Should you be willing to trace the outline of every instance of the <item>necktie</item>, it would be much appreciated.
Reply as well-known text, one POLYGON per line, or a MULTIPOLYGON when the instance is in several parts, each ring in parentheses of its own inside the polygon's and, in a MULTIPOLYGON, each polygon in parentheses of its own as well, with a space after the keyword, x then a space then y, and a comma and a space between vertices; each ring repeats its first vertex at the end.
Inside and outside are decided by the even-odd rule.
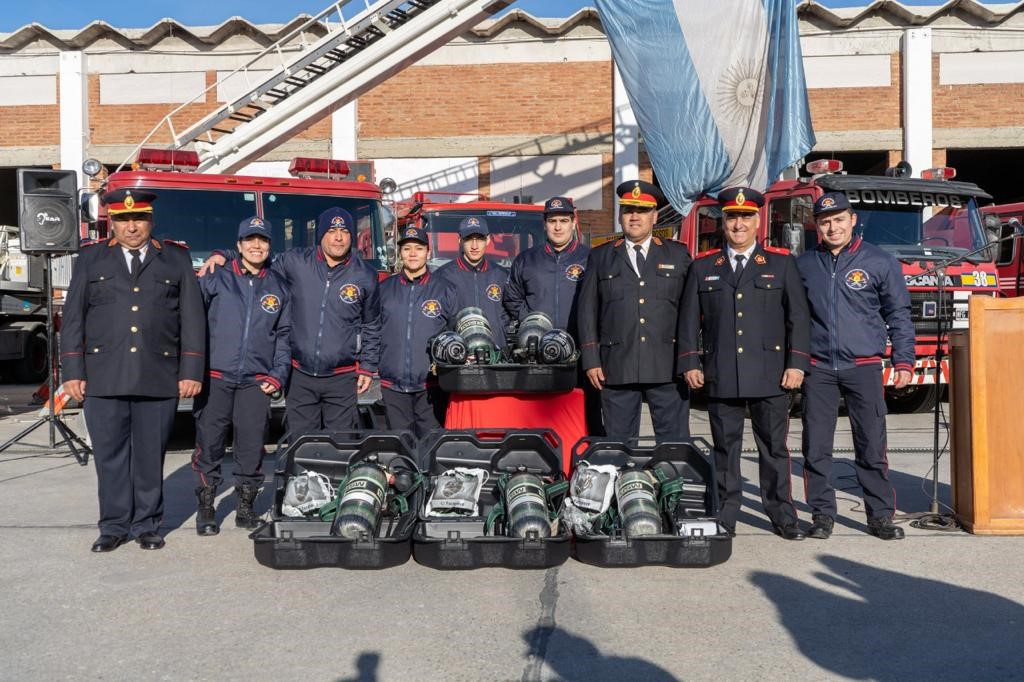
POLYGON ((137 249, 130 249, 131 259, 130 272, 133 278, 137 277, 141 266, 141 251, 137 249))
POLYGON ((633 246, 635 251, 636 259, 636 265, 638 274, 642 277, 645 264, 645 258, 642 251, 642 247, 639 243, 633 246))
POLYGON ((734 271, 734 277, 737 282, 743 273, 745 256, 742 254, 737 254, 734 258, 736 265, 734 271))

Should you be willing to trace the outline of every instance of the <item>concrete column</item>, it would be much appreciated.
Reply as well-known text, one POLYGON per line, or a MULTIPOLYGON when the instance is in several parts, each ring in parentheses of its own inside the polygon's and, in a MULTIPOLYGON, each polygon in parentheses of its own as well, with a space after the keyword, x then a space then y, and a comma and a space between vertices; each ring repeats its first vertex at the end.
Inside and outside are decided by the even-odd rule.
POLYGON ((331 116, 332 130, 331 159, 355 160, 358 158, 357 152, 358 132, 358 122, 357 99, 334 111, 331 116))
MULTIPOLYGON (((613 160, 614 176, 613 189, 622 182, 639 178, 639 139, 640 133, 636 118, 631 106, 618 68, 613 65, 613 123, 614 127, 613 160)), ((621 230, 613 215, 616 231, 621 230)), ((612 206, 617 212, 617 198, 612 206)))
POLYGON ((921 171, 932 167, 933 124, 932 119, 932 36, 930 28, 905 29, 903 44, 903 61, 904 159, 912 165, 914 177, 920 177, 921 171))
POLYGON ((86 187, 88 181, 81 168, 89 145, 87 61, 83 51, 63 51, 59 56, 60 169, 73 170, 78 174, 78 187, 86 187))

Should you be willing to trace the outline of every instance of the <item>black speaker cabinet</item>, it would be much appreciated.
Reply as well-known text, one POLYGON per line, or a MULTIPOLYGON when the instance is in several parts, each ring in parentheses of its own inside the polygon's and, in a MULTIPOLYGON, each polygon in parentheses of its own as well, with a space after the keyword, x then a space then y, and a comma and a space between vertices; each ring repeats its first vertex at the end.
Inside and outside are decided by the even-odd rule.
POLYGON ((77 252, 79 245, 80 221, 78 212, 77 175, 74 171, 31 169, 23 168, 17 170, 18 205, 21 246, 21 252, 28 254, 64 254, 77 252))

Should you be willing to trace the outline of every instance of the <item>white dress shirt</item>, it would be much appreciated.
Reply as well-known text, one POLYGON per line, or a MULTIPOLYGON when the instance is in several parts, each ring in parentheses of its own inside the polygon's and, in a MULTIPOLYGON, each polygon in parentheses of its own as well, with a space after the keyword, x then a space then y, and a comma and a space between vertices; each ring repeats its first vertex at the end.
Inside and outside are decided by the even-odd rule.
MULTIPOLYGON (((636 259, 636 243, 632 242, 627 239, 626 241, 628 257, 633 268, 637 275, 642 277, 642 273, 638 270, 636 259)), ((645 259, 648 258, 649 248, 652 241, 652 235, 649 235, 643 242, 639 242, 641 252, 645 259)))

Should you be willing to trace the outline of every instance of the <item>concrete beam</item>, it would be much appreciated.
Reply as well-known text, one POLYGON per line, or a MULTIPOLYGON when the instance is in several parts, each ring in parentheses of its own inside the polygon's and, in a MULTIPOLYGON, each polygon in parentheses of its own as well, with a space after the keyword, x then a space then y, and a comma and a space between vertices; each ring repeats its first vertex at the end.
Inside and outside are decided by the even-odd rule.
POLYGON ((1024 125, 1015 127, 989 128, 934 128, 934 143, 936 148, 955 149, 963 149, 1020 148, 1024 147, 1024 125))
POLYGON ((14 147, 0 148, 0 167, 45 166, 50 166, 60 163, 60 148, 57 144, 50 146, 22 147, 14 147))
POLYGON ((353 160, 357 159, 358 133, 358 99, 335 110, 331 115, 332 133, 332 145, 331 158, 353 160))
POLYGON ((89 143, 87 57, 83 51, 65 51, 60 54, 59 104, 60 110, 60 167, 65 170, 73 170, 77 173, 78 187, 87 186, 87 178, 82 171, 82 166, 89 143))
POLYGON ((881 151, 893 149, 901 149, 903 145, 903 131, 899 128, 893 129, 860 130, 848 131, 815 131, 817 142, 813 151, 881 151))
POLYGON ((627 180, 637 179, 639 175, 640 130, 620 73, 616 65, 613 69, 613 112, 614 134, 614 157, 613 161, 614 175, 614 187, 627 180))
POLYGON ((933 141, 932 102, 932 32, 930 28, 909 29, 904 32, 903 55, 903 83, 904 139, 903 143, 904 159, 912 165, 914 177, 919 177, 922 171, 931 167, 933 141))

